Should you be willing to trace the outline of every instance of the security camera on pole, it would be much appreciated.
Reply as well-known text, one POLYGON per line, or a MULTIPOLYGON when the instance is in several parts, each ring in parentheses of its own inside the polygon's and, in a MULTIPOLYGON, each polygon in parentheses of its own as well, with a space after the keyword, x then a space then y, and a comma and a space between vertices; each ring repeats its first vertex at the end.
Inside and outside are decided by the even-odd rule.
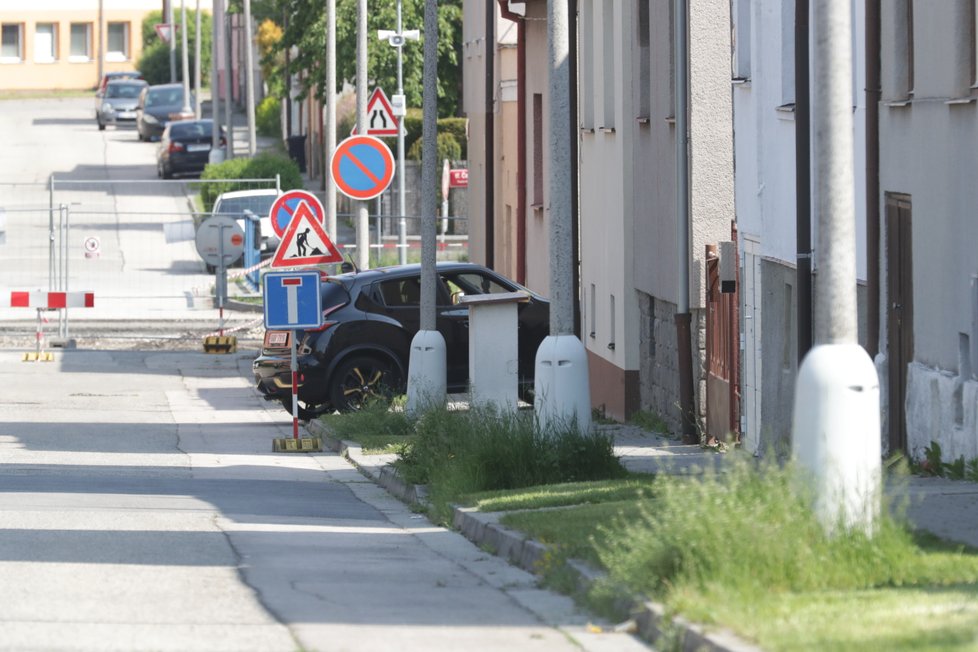
POLYGON ((405 163, 403 118, 406 114, 406 103, 403 86, 402 48, 407 40, 419 40, 420 36, 419 30, 402 30, 402 0, 397 0, 397 23, 396 30, 378 30, 378 38, 386 41, 397 50, 397 77, 398 87, 397 94, 392 97, 392 104, 393 114, 400 122, 398 129, 398 159, 397 166, 399 211, 398 234, 399 263, 403 265, 407 262, 405 191, 405 163))
POLYGON ((798 372, 793 419, 793 452, 799 464, 810 472, 814 482, 816 510, 824 528, 831 533, 837 527, 860 529, 870 535, 880 510, 881 464, 879 382, 875 367, 865 350, 856 342, 857 324, 852 94, 851 83, 851 8, 849 0, 824 0, 815 4, 814 15, 813 100, 812 104, 813 152, 817 170, 816 207, 819 220, 817 247, 819 273, 815 296, 815 345, 803 360, 798 372))
POLYGON ((423 62, 423 104, 421 210, 421 239, 422 243, 420 329, 412 340, 409 360, 407 410, 411 415, 444 405, 447 395, 447 363, 445 339, 436 327, 435 295, 437 285, 436 260, 436 231, 437 203, 436 199, 437 151, 437 62, 438 16, 436 0, 425 0, 423 62))
POLYGON ((575 427, 584 434, 591 429, 590 393, 586 350, 582 342, 574 335, 572 267, 573 251, 571 201, 571 161, 569 136, 570 92, 568 13, 567 3, 560 0, 548 0, 549 98, 550 113, 549 120, 550 164, 549 193, 550 217, 550 277, 551 287, 550 334, 540 345, 535 358, 535 409, 541 430, 552 432, 563 427, 575 427))

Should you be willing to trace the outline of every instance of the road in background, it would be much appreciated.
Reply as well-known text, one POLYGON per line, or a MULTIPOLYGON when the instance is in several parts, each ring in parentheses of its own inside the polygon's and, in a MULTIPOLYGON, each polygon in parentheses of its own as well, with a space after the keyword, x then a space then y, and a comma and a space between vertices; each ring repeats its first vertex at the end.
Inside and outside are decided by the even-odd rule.
MULTIPOLYGON (((0 208, 4 210, 6 239, 0 246, 0 284, 4 290, 49 289, 51 236, 50 179, 54 175, 55 240, 61 241, 59 204, 67 205, 69 230, 64 230, 67 257, 56 256, 56 276, 67 265, 69 290, 96 292, 96 308, 71 310, 71 320, 99 319, 130 320, 174 319, 201 322, 204 332, 218 326, 218 316, 210 298, 213 276, 207 274, 194 245, 191 196, 197 192, 187 181, 158 182, 156 171, 157 143, 139 142, 134 126, 110 126, 104 131, 97 131, 94 98, 7 100, 2 103, 4 118, 0 123, 0 165, 5 172, 0 182, 0 208), (86 256, 85 241, 97 238, 99 249, 97 256, 86 256)), ((0 320, 33 320, 33 311, 11 310, 5 295, 0 303, 0 320)))

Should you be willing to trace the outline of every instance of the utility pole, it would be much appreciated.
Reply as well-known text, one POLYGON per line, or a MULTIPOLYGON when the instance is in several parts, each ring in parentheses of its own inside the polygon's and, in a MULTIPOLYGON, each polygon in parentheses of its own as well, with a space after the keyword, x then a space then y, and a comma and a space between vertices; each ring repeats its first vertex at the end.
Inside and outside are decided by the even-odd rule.
POLYGON ((220 147, 220 135, 221 131, 220 110, 219 65, 219 53, 218 44, 222 27, 218 16, 223 16, 223 10, 221 6, 223 0, 214 0, 212 15, 212 61, 211 71, 212 123, 212 143, 208 159, 208 163, 221 163, 224 159, 224 154, 220 147))
POLYGON ((166 21, 169 26, 170 32, 169 46, 170 50, 170 55, 169 59, 170 67, 170 83, 176 83, 176 25, 174 21, 173 3, 177 0, 167 0, 167 17, 166 21))
POLYGON ((254 78, 252 21, 250 0, 244 0, 245 44, 246 72, 246 108, 248 135, 248 148, 249 156, 255 156, 257 149, 255 127, 255 101, 254 78))
POLYGON ((337 191, 332 175, 331 165, 329 163, 336 148, 336 0, 327 0, 327 12, 326 17, 327 25, 326 100, 325 139, 325 162, 323 166, 326 190, 327 234, 336 241, 337 235, 337 191))
POLYGON ((201 120, 201 72, 202 68, 201 59, 201 40, 202 42, 201 25, 200 0, 196 0, 195 21, 195 73, 194 77, 195 97, 194 111, 196 120, 201 120))
POLYGON ((879 381, 873 362, 857 341, 855 226, 852 95, 851 7, 849 0, 819 0, 814 10, 813 95, 814 158, 817 171, 816 204, 819 226, 816 251, 818 255, 818 282, 815 294, 815 345, 799 367, 794 410, 793 451, 801 466, 811 473, 815 491, 815 509, 824 528, 831 533, 839 526, 860 529, 870 535, 880 510, 881 464, 879 381))
POLYGON ((571 426, 583 433, 589 432, 591 427, 590 393, 586 349, 574 333, 573 260, 573 224, 571 188, 571 147, 569 137, 570 103, 570 60, 568 4, 566 0, 547 0, 547 11, 549 82, 549 178, 550 284, 551 289, 550 332, 538 349, 535 362, 535 407, 541 428, 552 433, 571 426))
POLYGON ((231 77, 233 69, 231 51, 231 32, 230 15, 226 12, 227 7, 226 0, 217 0, 221 7, 222 13, 222 21, 221 36, 225 67, 224 83, 225 105, 225 122, 228 134, 227 139, 228 143, 226 156, 229 160, 235 156, 231 77))
MULTIPOLYGON (((357 62, 356 85, 356 114, 357 134, 366 135, 368 126, 367 104, 367 0, 358 0, 357 25, 357 62)), ((357 265, 359 269, 369 269, 369 228, 368 203, 363 200, 354 202, 356 218, 356 233, 357 265)))
POLYGON ((378 37, 382 40, 387 40, 391 46, 397 49, 397 93, 392 99, 392 108, 394 115, 399 120, 398 131, 398 160, 397 167, 399 208, 398 239, 399 263, 403 265, 407 262, 406 216, 405 199, 405 172, 404 129, 403 121, 406 114, 406 104, 403 87, 403 47, 407 39, 416 40, 420 38, 419 30, 412 30, 404 31, 402 23, 402 0, 397 0, 397 19, 395 31, 385 30, 378 30, 378 37))
POLYGON ((421 203, 421 238, 422 242, 420 328, 412 340, 409 361, 408 394, 406 409, 408 413, 417 414, 427 409, 444 405, 447 395, 446 347, 444 338, 436 327, 435 297, 437 284, 436 260, 437 202, 437 70, 438 12, 436 0, 425 0, 423 62, 423 108, 421 203))
POLYGON ((182 0, 181 3, 182 61, 183 104, 181 111, 185 116, 193 111, 190 105, 190 98, 188 48, 187 22, 186 13, 186 0, 182 0))
POLYGON ((98 25, 97 29, 98 37, 97 45, 98 51, 97 55, 98 71, 98 79, 97 83, 101 85, 101 83, 104 73, 104 53, 103 40, 104 18, 104 13, 103 0, 99 0, 98 5, 98 25))

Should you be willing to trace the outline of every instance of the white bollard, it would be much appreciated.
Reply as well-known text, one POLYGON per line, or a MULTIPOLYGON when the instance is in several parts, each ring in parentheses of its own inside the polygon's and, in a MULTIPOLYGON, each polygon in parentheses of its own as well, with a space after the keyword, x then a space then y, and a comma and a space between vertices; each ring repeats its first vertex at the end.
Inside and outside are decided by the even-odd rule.
POLYGON ((406 412, 415 415, 434 407, 440 407, 445 404, 447 396, 447 375, 446 346, 444 338, 438 330, 419 330, 412 340, 409 359, 406 412))
POLYGON ((535 357, 534 406, 540 427, 545 431, 557 429, 575 422, 580 433, 588 433, 591 428, 591 412, 587 352, 582 342, 575 335, 549 335, 541 344, 535 357))
POLYGON ((856 343, 817 345, 805 356, 798 373, 793 420, 793 454, 798 463, 813 475, 815 493, 815 509, 825 529, 831 533, 841 522, 847 528, 861 529, 870 535, 880 510, 881 467, 879 380, 875 367, 865 350, 856 343))

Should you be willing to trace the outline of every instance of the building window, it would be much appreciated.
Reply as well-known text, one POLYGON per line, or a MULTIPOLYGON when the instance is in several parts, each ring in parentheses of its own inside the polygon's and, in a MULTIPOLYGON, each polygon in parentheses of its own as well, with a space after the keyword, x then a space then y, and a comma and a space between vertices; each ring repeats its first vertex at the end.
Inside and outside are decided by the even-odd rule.
POLYGON ((795 41, 794 34, 795 12, 795 0, 784 0, 781 5, 781 106, 793 105, 795 101, 795 41))
POLYGON ((43 63, 54 62, 57 58, 57 26, 53 23, 37 23, 35 28, 34 45, 34 61, 43 63))
POLYGON ((107 49, 105 57, 106 61, 125 61, 129 59, 129 22, 109 22, 107 28, 107 49))
POLYGON ((972 0, 970 7, 971 16, 970 25, 970 61, 972 89, 978 90, 978 0, 972 0))
POLYGON ((91 60, 91 39, 92 23, 72 23, 70 27, 70 46, 69 61, 85 62, 91 60))
POLYGON ((735 22, 734 35, 733 78, 739 80, 749 80, 751 76, 751 0, 735 0, 734 17, 735 22))
POLYGON ((615 31, 614 18, 614 11, 616 3, 603 1, 602 6, 603 72, 602 76, 603 90, 603 105, 602 128, 609 130, 615 129, 615 102, 616 98, 615 85, 617 70, 615 63, 615 56, 616 52, 614 35, 615 31))
POLYGON ((23 59, 23 28, 22 24, 16 23, 4 23, 0 29, 0 62, 7 63, 20 63, 23 59))
POLYGON ((533 143, 533 196, 532 203, 534 207, 542 207, 544 202, 544 185, 543 162, 544 158, 543 145, 544 140, 543 129, 543 117, 542 94, 536 92, 532 97, 533 143))
POLYGON ((639 95, 637 109, 639 121, 648 122, 650 114, 651 89, 650 30, 650 13, 649 0, 637 0, 637 19, 636 23, 637 31, 638 55, 639 59, 637 68, 638 72, 638 91, 639 95))
POLYGON ((580 127, 585 130, 594 130, 594 107, 596 90, 594 80, 595 76, 594 71, 594 12, 593 3, 589 0, 582 0, 580 11, 581 18, 579 26, 580 32, 580 90, 580 127))
POLYGON ((912 96, 914 91, 914 39, 913 0, 905 0, 905 5, 902 17, 898 16, 902 23, 901 27, 903 31, 902 37, 905 49, 903 59, 903 75, 905 82, 904 91, 904 95, 908 97, 912 96))

